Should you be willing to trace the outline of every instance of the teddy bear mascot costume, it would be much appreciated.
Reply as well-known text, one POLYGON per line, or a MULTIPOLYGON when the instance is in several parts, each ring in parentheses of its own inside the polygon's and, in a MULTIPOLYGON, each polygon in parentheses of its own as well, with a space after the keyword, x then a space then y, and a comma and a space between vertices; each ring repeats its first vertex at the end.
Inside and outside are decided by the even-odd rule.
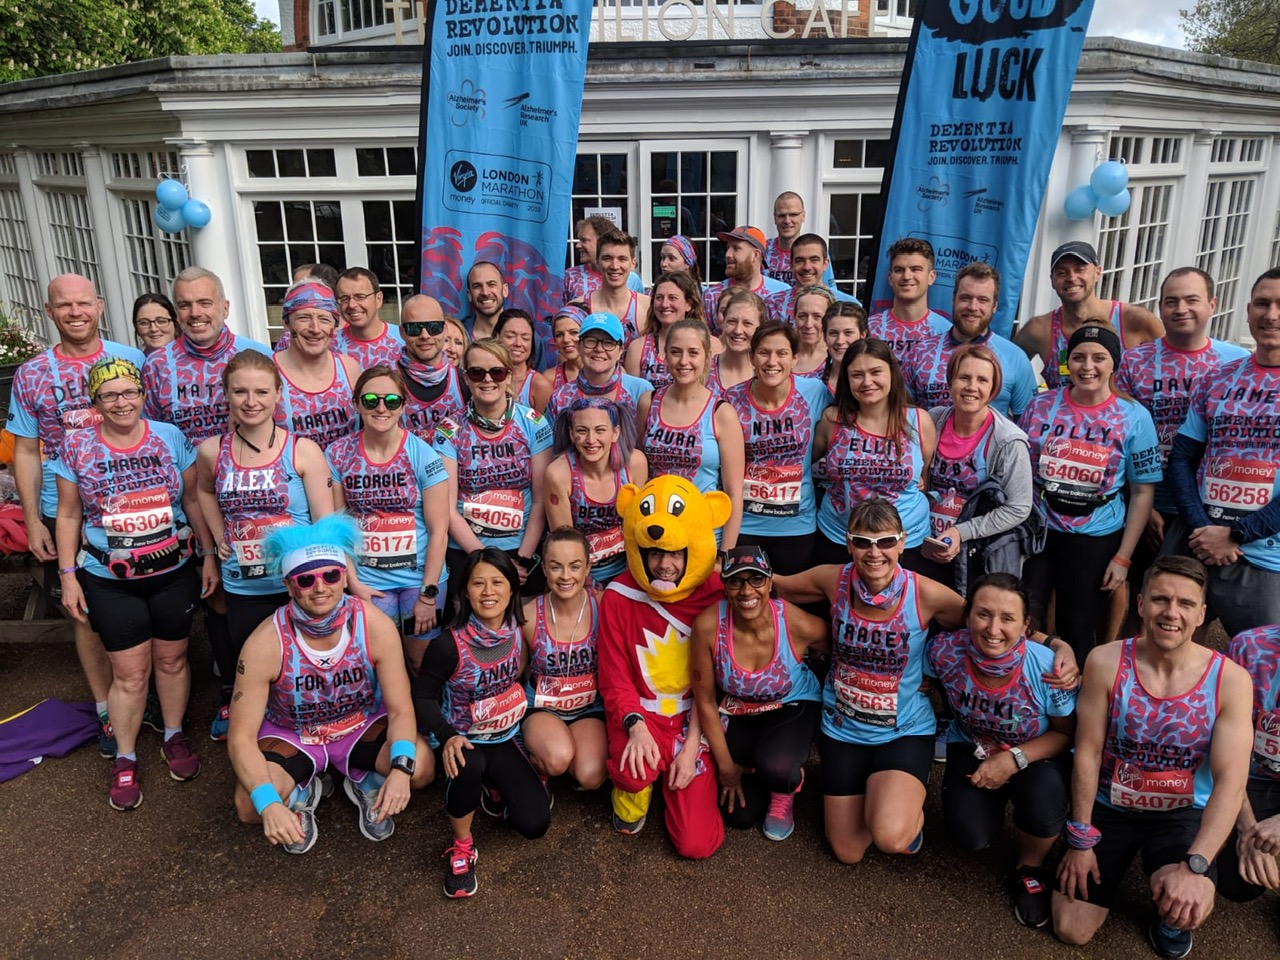
POLYGON ((599 687, 605 704, 614 827, 623 834, 637 834, 646 822, 655 782, 660 781, 665 805, 665 823, 673 845, 681 856, 694 859, 710 857, 724 841, 724 827, 718 808, 714 766, 703 744, 691 689, 689 638, 698 613, 724 596, 720 577, 714 571, 717 554, 715 531, 730 518, 731 500, 723 491, 702 492, 679 476, 663 475, 650 480, 642 489, 628 483, 618 491, 617 508, 623 522, 627 568, 606 590, 601 603, 598 636, 599 687))

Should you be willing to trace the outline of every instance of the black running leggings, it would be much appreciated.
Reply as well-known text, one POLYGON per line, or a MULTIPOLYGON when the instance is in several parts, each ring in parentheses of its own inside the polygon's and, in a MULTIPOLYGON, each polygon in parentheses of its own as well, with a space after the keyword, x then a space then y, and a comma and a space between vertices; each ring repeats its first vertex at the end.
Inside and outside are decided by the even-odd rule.
POLYGON ((446 810, 452 818, 461 818, 473 813, 479 807, 482 788, 491 787, 500 794, 507 811, 506 821, 522 835, 530 839, 543 837, 550 825, 550 805, 547 790, 513 737, 500 743, 473 743, 473 749, 463 751, 464 764, 456 778, 446 778, 445 791, 446 810))
POLYGON ((724 812, 725 820, 730 826, 741 829, 749 828, 762 821, 771 793, 793 793, 802 781, 802 767, 809 757, 821 714, 821 704, 816 701, 794 701, 776 710, 756 715, 731 717, 725 735, 729 751, 736 764, 756 771, 743 777, 742 787, 746 802, 745 806, 736 806, 732 814, 724 812))
POLYGON ((1031 595, 1033 624, 1043 627, 1050 595, 1055 596, 1055 632, 1072 646, 1078 663, 1083 664, 1087 655, 1095 646, 1102 615, 1107 608, 1110 596, 1101 587, 1105 571, 1121 542, 1123 530, 1099 536, 1066 533, 1050 530, 1044 551, 1028 559, 1023 576, 1031 595))
POLYGON ((1026 769, 1015 774, 1002 788, 994 790, 974 787, 967 778, 980 766, 971 744, 953 742, 948 745, 942 802, 948 837, 960 848, 974 852, 986 849, 1003 831, 1006 806, 1012 801, 1014 827, 1030 836, 1042 839, 1059 836, 1067 820, 1069 784, 1071 780, 1069 754, 1064 754, 1031 763, 1026 769))

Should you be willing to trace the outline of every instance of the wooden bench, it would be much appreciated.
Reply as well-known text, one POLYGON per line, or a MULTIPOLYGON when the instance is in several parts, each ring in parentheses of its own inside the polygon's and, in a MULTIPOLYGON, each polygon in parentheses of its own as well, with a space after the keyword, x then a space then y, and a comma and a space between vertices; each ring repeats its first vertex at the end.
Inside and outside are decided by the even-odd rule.
POLYGON ((45 577, 46 567, 31 554, 17 554, 0 558, 0 574, 20 574, 26 577, 26 594, 22 618, 18 620, 0 620, 0 643, 21 643, 26 644, 74 641, 74 622, 61 615, 61 607, 52 599, 45 577))

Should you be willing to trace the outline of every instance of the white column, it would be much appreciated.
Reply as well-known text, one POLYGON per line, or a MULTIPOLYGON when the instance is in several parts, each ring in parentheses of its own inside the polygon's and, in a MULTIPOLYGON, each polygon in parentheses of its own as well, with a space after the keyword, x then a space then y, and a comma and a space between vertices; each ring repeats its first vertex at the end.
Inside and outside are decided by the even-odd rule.
POLYGON ((772 234, 772 202, 779 194, 786 191, 794 191, 804 196, 807 208, 814 208, 820 198, 804 195, 806 183, 802 170, 803 149, 808 131, 789 131, 785 132, 770 132, 771 158, 771 192, 767 202, 769 207, 760 224, 766 234, 772 234))
POLYGON ((129 312, 133 298, 130 290, 124 279, 127 275, 115 222, 112 217, 101 148, 94 144, 81 142, 72 144, 82 157, 88 206, 92 222, 94 240, 99 266, 98 291, 105 304, 105 319, 109 338, 124 343, 132 343, 133 337, 129 312))
POLYGON ((189 196, 204 202, 211 211, 210 223, 201 229, 187 228, 193 264, 214 272, 222 280, 225 294, 231 305, 228 324, 235 333, 251 336, 261 336, 262 331, 255 332, 252 316, 260 306, 256 299, 251 301, 244 284, 237 254, 239 247, 233 196, 230 186, 230 179, 213 147, 204 139, 167 139, 166 142, 178 148, 189 196))
POLYGON ((1071 128, 1071 149, 1068 167, 1068 177, 1063 196, 1056 198, 1056 206, 1049 208, 1062 219, 1063 227, 1055 245, 1071 240, 1082 240, 1093 244, 1096 239, 1097 226, 1095 217, 1073 222, 1062 214, 1062 204, 1067 194, 1081 185, 1087 185, 1093 171, 1106 157, 1106 145, 1109 134, 1117 128, 1097 125, 1079 125, 1071 128))

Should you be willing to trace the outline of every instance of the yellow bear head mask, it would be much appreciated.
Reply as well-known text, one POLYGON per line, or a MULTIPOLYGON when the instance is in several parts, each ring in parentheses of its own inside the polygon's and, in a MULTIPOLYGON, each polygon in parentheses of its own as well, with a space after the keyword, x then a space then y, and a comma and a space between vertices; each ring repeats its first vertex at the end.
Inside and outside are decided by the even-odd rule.
POLYGON ((717 552, 715 533, 730 517, 732 506, 728 495, 718 490, 703 494, 689 481, 679 476, 665 475, 651 479, 642 489, 628 483, 618 491, 617 508, 622 519, 628 568, 637 583, 657 602, 673 602, 686 598, 712 574, 717 552), (685 554, 684 574, 676 582, 652 581, 646 560, 651 550, 685 554))

